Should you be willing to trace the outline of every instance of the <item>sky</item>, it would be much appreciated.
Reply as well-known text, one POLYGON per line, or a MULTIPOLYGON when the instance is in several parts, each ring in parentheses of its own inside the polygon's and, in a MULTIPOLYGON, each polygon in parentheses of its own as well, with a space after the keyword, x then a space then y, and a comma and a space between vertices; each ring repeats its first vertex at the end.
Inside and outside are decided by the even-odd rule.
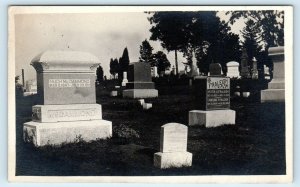
MULTIPOLYGON (((16 75, 21 75, 21 69, 25 70, 25 80, 35 79, 36 74, 34 69, 30 64, 31 60, 40 53, 49 50, 64 50, 83 51, 91 53, 99 58, 101 65, 104 70, 104 74, 109 78, 109 63, 111 58, 117 58, 121 57, 125 47, 128 47, 130 62, 136 62, 139 58, 139 47, 144 39, 149 39, 151 34, 149 30, 152 27, 147 19, 149 15, 142 12, 129 12, 123 13, 117 12, 111 13, 67 13, 61 14, 57 13, 47 14, 21 14, 15 15, 15 38, 16 54, 15 58, 16 66, 16 75)), ((175 63, 174 52, 168 52, 161 47, 160 42, 156 41, 149 41, 152 47, 154 48, 153 53, 160 50, 165 51, 172 67, 175 63)), ((179 70, 183 70, 185 66, 181 63, 187 60, 179 53, 178 58, 179 66, 179 70)), ((227 19, 223 12, 218 13, 222 19, 227 19)), ((243 24, 236 24, 237 28, 232 29, 238 31, 243 24)))

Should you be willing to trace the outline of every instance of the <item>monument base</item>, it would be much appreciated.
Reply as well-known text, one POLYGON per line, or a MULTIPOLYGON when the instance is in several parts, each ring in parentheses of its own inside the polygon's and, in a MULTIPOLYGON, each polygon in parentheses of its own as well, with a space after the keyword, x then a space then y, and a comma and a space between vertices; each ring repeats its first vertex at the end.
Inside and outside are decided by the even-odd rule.
POLYGON ((132 98, 149 98, 158 97, 158 90, 154 89, 126 89, 128 90, 123 90, 123 97, 132 98))
POLYGON ((187 167, 192 166, 192 153, 186 152, 174 152, 170 153, 158 152, 154 154, 154 166, 159 168, 161 169, 179 167, 187 167))
POLYGON ((285 100, 285 89, 269 89, 261 91, 261 101, 262 103, 267 102, 284 102, 285 100))
POLYGON ((24 123, 23 128, 23 137, 25 142, 32 143, 36 146, 55 145, 59 145, 63 143, 69 143, 81 141, 85 141, 87 142, 98 139, 104 139, 112 137, 112 122, 104 120, 91 120, 89 121, 80 121, 66 122, 46 123, 42 123, 30 121, 31 122, 24 123))
POLYGON ((234 110, 226 109, 224 110, 214 110, 208 111, 198 110, 194 110, 189 112, 189 126, 198 125, 203 125, 206 127, 215 127, 230 124, 230 125, 234 125, 235 123, 236 113, 234 110))

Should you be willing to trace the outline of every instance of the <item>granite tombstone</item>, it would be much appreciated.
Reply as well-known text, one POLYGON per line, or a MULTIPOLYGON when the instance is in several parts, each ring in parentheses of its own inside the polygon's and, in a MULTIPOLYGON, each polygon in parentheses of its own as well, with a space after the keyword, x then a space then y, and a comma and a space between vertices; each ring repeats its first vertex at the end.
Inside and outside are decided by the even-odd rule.
POLYGON ((24 141, 32 143, 36 146, 53 145, 57 145, 69 142, 74 142, 79 137, 86 141, 109 138, 112 134, 112 123, 102 119, 102 112, 101 105, 96 104, 95 87, 95 71, 99 64, 99 60, 94 56, 88 53, 73 51, 47 51, 42 53, 32 60, 31 65, 37 70, 37 85, 39 100, 39 104, 32 107, 32 121, 25 123, 23 129, 24 141))
POLYGON ((142 62, 137 62, 130 64, 128 70, 128 81, 130 81, 126 84, 126 88, 127 89, 123 90, 123 97, 136 98, 147 98, 156 97, 158 96, 158 92, 155 88, 155 86, 153 82, 152 81, 150 64, 149 64, 142 62))

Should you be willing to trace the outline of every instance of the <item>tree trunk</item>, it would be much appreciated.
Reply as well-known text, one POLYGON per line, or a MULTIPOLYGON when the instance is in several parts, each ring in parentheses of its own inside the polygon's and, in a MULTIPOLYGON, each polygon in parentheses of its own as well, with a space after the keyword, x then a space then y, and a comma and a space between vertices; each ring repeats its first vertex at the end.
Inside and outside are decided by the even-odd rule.
POLYGON ((178 75, 178 65, 177 54, 177 50, 175 48, 175 65, 176 71, 176 75, 178 75))

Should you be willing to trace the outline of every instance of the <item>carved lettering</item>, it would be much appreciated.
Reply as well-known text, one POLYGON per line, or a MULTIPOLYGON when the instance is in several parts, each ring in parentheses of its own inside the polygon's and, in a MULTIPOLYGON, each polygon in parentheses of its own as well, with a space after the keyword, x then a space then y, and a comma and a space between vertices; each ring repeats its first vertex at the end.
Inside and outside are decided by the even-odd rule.
POLYGON ((96 114, 96 109, 67 109, 69 110, 63 109, 65 110, 49 110, 47 114, 48 118, 60 118, 77 117, 84 117, 95 116, 96 114))
POLYGON ((49 79, 49 88, 63 88, 80 87, 91 87, 91 83, 90 79, 49 79))

